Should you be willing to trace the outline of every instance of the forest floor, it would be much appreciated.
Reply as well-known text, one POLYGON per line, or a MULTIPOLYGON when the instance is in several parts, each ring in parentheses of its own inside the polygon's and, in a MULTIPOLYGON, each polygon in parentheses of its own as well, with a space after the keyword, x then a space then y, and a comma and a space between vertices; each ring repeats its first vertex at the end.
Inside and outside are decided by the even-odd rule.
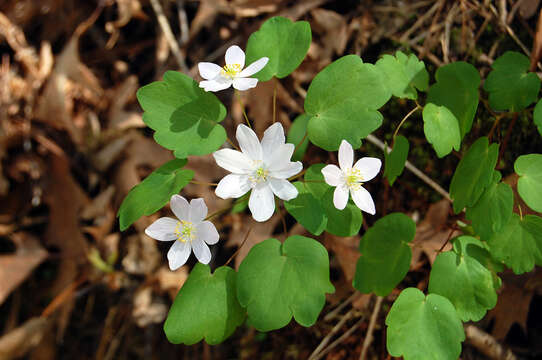
MULTIPOLYGON (((176 272, 169 271, 166 254, 169 247, 146 236, 143 231, 159 214, 141 218, 125 232, 120 232, 116 213, 127 192, 158 166, 173 158, 172 152, 153 142, 151 129, 146 128, 135 94, 139 87, 161 78, 166 70, 179 70, 199 80, 197 64, 202 61, 221 63, 226 49, 235 43, 244 48, 248 38, 269 17, 278 15, 309 22, 314 36, 306 59, 289 78, 260 83, 255 89, 243 93, 243 102, 259 136, 273 121, 273 112, 286 129, 303 110, 304 96, 313 77, 328 64, 346 54, 359 54, 364 62, 375 63, 381 55, 399 50, 417 55, 426 65, 433 80, 436 68, 453 61, 468 61, 486 76, 494 59, 509 49, 530 55, 533 48, 541 48, 542 34, 536 32, 540 1, 426 0, 401 1, 257 0, 7 0, 0 2, 0 286, 0 359, 208 359, 358 359, 363 351, 368 359, 388 359, 384 319, 395 297, 408 285, 426 290, 432 261, 452 234, 458 217, 452 213, 449 201, 407 170, 391 188, 383 176, 367 185, 377 205, 377 214, 404 211, 418 223, 411 270, 397 289, 381 301, 374 296, 355 292, 351 284, 357 260, 359 237, 341 238, 326 234, 317 238, 329 249, 334 294, 330 294, 317 324, 307 329, 293 322, 281 330, 263 334, 244 324, 225 343, 211 347, 203 342, 190 346, 169 344, 161 328, 170 305, 195 263, 194 256, 176 272), (172 32, 173 39, 164 35, 163 27, 172 32)), ((542 357, 542 276, 539 269, 518 277, 505 271, 497 305, 482 321, 469 325, 461 359, 483 359, 502 344, 519 358, 533 359, 542 357)), ((271 237, 284 238, 281 216, 275 215, 265 223, 255 223, 248 212, 224 214, 215 221, 222 239, 213 249, 212 269, 225 263, 242 243, 248 228, 252 233, 232 262, 237 267, 252 245, 271 237)), ((466 144, 491 131, 496 139, 510 138, 501 166, 508 169, 518 155, 542 150, 542 141, 531 122, 521 119, 509 135, 507 121, 492 127, 495 120, 482 102, 466 144)), ((439 160, 425 139, 419 111, 402 129, 411 144, 410 161, 446 190, 461 153, 439 160)), ((412 109, 412 104, 398 101, 383 106, 384 124, 373 135, 389 143, 400 119, 412 109)), ((188 159, 196 181, 214 183, 225 174, 210 156, 188 159)), ((243 122, 242 106, 229 90, 216 95, 231 110, 222 123, 232 139, 236 125, 243 122)), ((204 197, 211 213, 231 204, 215 196, 213 187, 191 183, 181 192, 185 197, 204 197)), ((308 164, 328 161, 331 154, 310 146, 304 160, 308 164)), ((289 235, 306 233, 284 212, 289 235)), ((380 148, 365 141, 361 150, 383 159, 380 148)), ((364 220, 365 230, 376 221, 367 215, 364 220)), ((503 177, 514 185, 514 174, 503 172, 503 177)))

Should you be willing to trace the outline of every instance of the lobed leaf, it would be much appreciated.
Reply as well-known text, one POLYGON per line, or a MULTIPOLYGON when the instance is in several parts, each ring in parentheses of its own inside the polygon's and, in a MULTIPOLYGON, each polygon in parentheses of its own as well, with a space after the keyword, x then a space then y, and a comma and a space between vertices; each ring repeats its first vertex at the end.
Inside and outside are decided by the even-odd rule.
POLYGON ((517 189, 519 194, 525 203, 532 209, 538 212, 542 212, 542 154, 530 154, 526 155, 523 155, 517 158, 514 164, 515 172, 520 176, 518 182, 517 189))
POLYGON ((540 99, 537 103, 534 109, 533 114, 533 120, 535 125, 537 126, 539 134, 542 136, 542 99, 540 99))
POLYGON ((422 113, 424 124, 424 132, 428 142, 432 144, 439 158, 449 154, 453 150, 451 149, 459 150, 461 143, 461 136, 458 121, 451 111, 446 106, 438 106, 429 102, 424 108, 422 113))
POLYGON ((541 86, 539 77, 534 73, 528 71, 530 64, 529 58, 519 52, 507 51, 493 62, 492 66, 492 70, 489 74, 484 84, 484 88, 489 94, 489 102, 490 106, 493 110, 502 111, 506 110, 514 112, 520 111, 524 109, 536 100, 541 86))
POLYGON ((389 153, 385 152, 385 162, 384 177, 385 175, 392 186, 397 177, 401 175, 405 166, 407 160, 409 149, 409 143, 407 139, 402 135, 398 135, 395 139, 394 145, 392 151, 389 153))
POLYGON ((246 50, 246 64, 248 65, 264 56, 269 58, 267 65, 260 71, 253 76, 262 81, 268 81, 274 76, 278 78, 284 78, 295 70, 301 63, 305 57, 311 43, 312 37, 309 23, 305 21, 301 21, 293 22, 289 19, 279 16, 275 16, 264 22, 258 31, 254 32, 249 38, 246 50))
POLYGON ((428 291, 445 297, 453 304, 462 321, 477 321, 484 317, 487 311, 495 307, 497 300, 497 295, 496 291, 501 283, 495 280, 496 275, 484 265, 491 256, 478 239, 468 236, 461 236, 453 240, 453 251, 442 252, 436 257, 431 270, 428 291))
POLYGON ((143 120, 149 127, 155 131, 154 136, 155 141, 162 146, 173 151, 177 158, 185 158, 189 155, 203 155, 211 153, 219 148, 226 140, 226 131, 219 123, 224 119, 226 112, 224 105, 218 100, 214 94, 206 92, 198 86, 198 83, 186 75, 175 71, 167 71, 162 81, 157 81, 142 87, 137 92, 137 98, 144 111, 143 120))
POLYGON ((194 175, 193 170, 183 169, 181 168, 187 164, 187 159, 175 159, 168 162, 157 169, 147 177, 139 184, 132 188, 121 204, 118 213, 120 230, 123 231, 143 215, 151 215, 168 203, 172 195, 179 193, 181 189, 191 181, 194 175))
POLYGON ((335 290, 329 279, 329 261, 327 251, 318 241, 302 236, 296 235, 289 237, 282 245, 277 239, 268 239, 254 246, 240 265, 238 274, 237 291, 238 298, 241 305, 247 309, 249 323, 260 331, 269 331, 286 326, 291 320, 292 316, 300 324, 307 327, 314 324, 325 303, 325 293, 333 293, 335 290))
POLYGON ((394 96, 401 98, 405 98, 414 100, 417 99, 417 90, 424 91, 428 90, 429 75, 425 67, 424 62, 419 60, 414 54, 407 56, 402 51, 397 51, 394 56, 388 55, 384 55, 375 64, 382 72, 385 78, 386 84, 394 96))
POLYGON ((404 289, 394 303, 386 318, 387 332, 387 349, 391 356, 398 357, 403 356, 405 360, 416 359, 416 360, 433 359, 443 360, 448 359, 457 360, 461 351, 461 343, 465 338, 463 326, 452 303, 444 297, 436 294, 430 294, 426 296, 419 290, 415 288, 404 289))
POLYGON ((192 345, 204 339, 208 344, 213 345, 220 343, 230 336, 238 326, 242 324, 245 318, 245 312, 239 303, 236 296, 237 274, 232 268, 224 266, 217 269, 211 275, 209 266, 197 263, 191 272, 188 278, 179 291, 171 307, 164 325, 164 331, 169 341, 175 344, 181 344, 192 345))
POLYGON ((301 114, 295 118, 288 132, 287 137, 287 142, 293 144, 297 147, 294 152, 292 157, 292 161, 301 161, 304 156, 309 144, 309 140, 307 136, 307 127, 310 116, 306 114, 301 114))
POLYGON ((364 63, 357 55, 347 55, 333 62, 316 75, 309 87, 304 105, 306 113, 311 116, 307 129, 309 138, 312 143, 328 151, 334 151, 338 149, 341 141, 346 139, 354 148, 358 148, 362 145, 360 140, 378 128, 382 122, 382 115, 376 110, 386 103, 392 94, 386 85, 381 71, 373 65, 364 63))
POLYGON ((373 292, 380 296, 387 296, 401 281, 409 270, 412 252, 408 244, 413 240, 416 230, 415 223, 406 215, 402 213, 393 213, 380 219, 365 233, 360 242, 361 257, 357 261, 356 270, 353 281, 353 287, 363 293, 373 292))
POLYGON ((479 94, 480 76, 476 68, 472 65, 463 61, 459 61, 445 65, 439 68, 435 74, 436 82, 428 91, 427 103, 432 103, 436 105, 446 107, 455 117, 458 123, 461 136, 461 140, 470 131, 477 108, 479 100, 479 94))
POLYGON ((485 189, 491 182, 498 155, 498 144, 493 144, 489 145, 488 137, 481 137, 472 145, 460 161, 453 175, 450 186, 450 195, 453 200, 453 209, 456 214, 466 207, 471 207, 475 205, 485 189))
POLYGON ((493 235, 488 243, 490 252, 495 259, 501 261, 513 270, 515 274, 521 274, 532 270, 535 264, 542 265, 542 218, 534 215, 527 215, 522 218, 514 212, 508 222, 501 231, 493 235))

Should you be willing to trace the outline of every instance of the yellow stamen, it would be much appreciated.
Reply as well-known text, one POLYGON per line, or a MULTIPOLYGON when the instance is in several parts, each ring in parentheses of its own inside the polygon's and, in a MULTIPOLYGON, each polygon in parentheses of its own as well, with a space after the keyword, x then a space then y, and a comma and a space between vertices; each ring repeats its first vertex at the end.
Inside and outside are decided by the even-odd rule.
POLYGON ((221 74, 228 77, 233 78, 241 71, 241 65, 239 64, 226 64, 221 71, 221 74))
POLYGON ((358 169, 352 168, 348 170, 347 170, 345 175, 345 179, 347 187, 352 190, 356 190, 360 188, 363 183, 363 177, 361 173, 358 169))
POLYGON ((260 165, 253 173, 249 178, 249 180, 253 183, 259 183, 267 181, 267 177, 269 176, 269 171, 261 166, 260 165))
POLYGON ((182 221, 178 221, 176 226, 174 230, 174 232, 177 236, 177 240, 183 242, 189 241, 191 242, 195 239, 196 235, 196 230, 192 222, 181 220, 182 221))

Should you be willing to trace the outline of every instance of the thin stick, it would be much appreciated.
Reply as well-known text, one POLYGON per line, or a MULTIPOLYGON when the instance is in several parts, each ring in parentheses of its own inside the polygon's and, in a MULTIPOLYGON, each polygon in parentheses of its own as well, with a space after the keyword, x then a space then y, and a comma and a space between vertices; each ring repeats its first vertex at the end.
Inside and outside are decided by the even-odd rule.
POLYGON ((341 336, 333 342, 324 350, 319 354, 312 359, 313 360, 318 360, 325 356, 326 355, 334 348, 350 336, 353 332, 358 329, 364 320, 364 317, 362 317, 356 323, 341 336))
POLYGON ((324 316, 323 320, 325 321, 329 321, 333 319, 337 314, 349 304, 351 303, 355 300, 360 296, 359 292, 355 291, 350 297, 345 300, 334 309, 324 316))
POLYGON ((73 282, 61 291, 49 304, 43 311, 40 317, 46 318, 59 308, 63 304, 67 301, 71 299, 75 294, 75 290, 82 284, 87 280, 87 276, 83 274, 80 278, 73 282))
POLYGON ((273 123, 277 122, 276 121, 276 94, 277 86, 275 81, 273 96, 273 123))
POLYGON ((235 252, 227 261, 224 265, 225 266, 227 266, 232 260, 239 252, 247 240, 252 229, 253 228, 249 228, 242 243, 241 244, 235 252))
POLYGON ((227 139, 228 143, 238 151, 241 151, 238 146, 234 145, 236 144, 234 143, 233 142, 228 136, 227 139))
POLYGON ((467 342, 485 355, 491 359, 516 360, 516 356, 508 349, 504 348, 494 337, 473 325, 465 325, 465 333, 467 342))
POLYGON ((294 149, 293 155, 294 154, 295 154, 298 149, 305 140, 307 137, 308 133, 306 131, 305 134, 301 141, 298 143, 294 149))
POLYGON ((179 46, 175 38, 168 21, 165 15, 162 7, 159 0, 150 0, 151 4, 156 15, 160 26, 171 50, 174 55, 177 62, 179 66, 183 72, 188 73, 189 70, 186 64, 184 57, 181 53, 179 46))
POLYGON ((348 320, 352 317, 354 310, 355 309, 351 309, 351 310, 341 317, 341 318, 328 334, 324 337, 320 343, 316 348, 311 354, 308 359, 311 360, 324 349, 326 345, 330 342, 331 338, 339 331, 346 322, 348 320))
POLYGON ((453 226, 446 240, 443 244, 438 251, 438 253, 441 253, 444 248, 446 245, 450 240, 453 233, 456 230, 453 226))
POLYGON ((518 118, 518 114, 516 111, 513 115, 513 116, 512 120, 509 125, 506 132, 505 138, 500 149, 497 162, 497 166, 498 166, 506 148, 511 135, 512 130, 518 118))
MULTIPOLYGON (((438 184, 430 178, 408 161, 405 162, 405 167, 409 170, 446 199, 452 203, 449 193, 445 190, 438 184)), ((370 142, 380 148, 380 149, 389 153, 392 150, 380 140, 371 134, 365 138, 370 142)))
POLYGON ((244 104, 238 91, 236 90, 235 89, 235 93, 237 97, 241 107, 242 111, 243 114, 246 122, 248 126, 248 127, 252 129, 252 127, 249 120, 245 110, 244 104))
POLYGON ((373 338, 373 334, 377 318, 380 311, 381 306, 383 297, 378 296, 376 300, 375 306, 372 314, 367 332, 360 355, 359 359, 364 360, 366 356, 367 350, 372 342, 373 338))
POLYGON ((419 109, 421 109, 421 108, 417 103, 416 107, 411 110, 401 121, 397 127, 393 135, 393 139, 395 139, 400 128, 403 124, 413 113, 419 109))
POLYGON ((201 185, 214 186, 218 186, 218 184, 216 183, 201 182, 196 180, 191 180, 190 183, 195 184, 201 185))

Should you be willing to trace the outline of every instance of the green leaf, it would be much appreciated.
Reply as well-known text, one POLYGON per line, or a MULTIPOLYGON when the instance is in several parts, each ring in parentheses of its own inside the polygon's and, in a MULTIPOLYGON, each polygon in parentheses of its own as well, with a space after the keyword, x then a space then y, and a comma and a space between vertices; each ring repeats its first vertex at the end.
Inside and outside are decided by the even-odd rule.
POLYGON ((530 64, 529 58, 522 54, 517 52, 507 51, 492 63, 492 70, 489 74, 484 84, 484 88, 489 94, 489 103, 491 108, 498 111, 508 110, 514 112, 520 111, 524 109, 536 100, 540 89, 540 80, 536 74, 528 71, 530 64))
POLYGON ((328 219, 324 209, 322 208, 320 200, 314 197, 312 193, 308 189, 305 182, 294 182, 293 185, 298 189, 298 196, 292 200, 284 202, 285 207, 289 214, 293 216, 301 225, 311 233, 315 235, 320 235, 325 229, 327 225, 328 219))
POLYGON ((535 264, 542 265, 542 218, 532 215, 527 215, 522 219, 515 213, 513 213, 508 223, 502 230, 494 235, 488 242, 490 251, 494 258, 505 263, 509 267, 517 274, 521 274, 532 270, 535 264))
POLYGON ((517 188, 519 194, 525 203, 532 209, 538 212, 542 212, 542 154, 530 154, 526 155, 523 155, 517 158, 514 165, 515 172, 520 176, 518 182, 517 188))
POLYGON ((449 154, 453 150, 451 149, 459 150, 461 143, 461 136, 458 121, 452 112, 446 106, 438 106, 432 103, 428 103, 423 110, 424 132, 428 142, 432 144, 439 158, 449 154))
POLYGON ((306 186, 316 199, 319 199, 321 206, 324 210, 327 218, 327 222, 326 231, 337 236, 352 236, 358 233, 361 227, 363 221, 363 217, 361 212, 351 200, 343 210, 338 210, 333 203, 333 195, 335 188, 326 184, 321 170, 326 165, 322 164, 315 164, 308 168, 304 177, 306 186))
POLYGON ((380 126, 384 117, 376 110, 386 103, 391 95, 381 72, 374 65, 366 64, 356 55, 347 55, 333 62, 318 73, 310 84, 305 102, 305 112, 311 116, 307 129, 310 142, 328 151, 336 151, 339 147, 340 143, 343 139, 349 142, 355 150, 361 146, 360 139, 365 137, 380 126))
POLYGON ((401 281, 409 270, 412 253, 408 244, 413 240, 416 229, 415 223, 409 217, 402 213, 393 213, 380 219, 365 233, 360 242, 360 250, 362 255, 358 260, 352 286, 362 293, 373 292, 380 296, 387 296, 401 281))
POLYGON ((459 163, 452 178, 450 186, 450 195, 453 200, 453 208, 455 213, 460 212, 463 208, 474 206, 482 194, 485 188, 491 183, 493 171, 497 162, 498 152, 498 144, 493 144, 489 145, 488 137, 480 137, 468 150, 459 163))
POLYGON ((277 239, 268 239, 254 246, 240 265, 238 274, 237 293, 239 301, 247 310, 249 322, 259 331, 268 331, 281 328, 288 324, 293 316, 298 323, 307 327, 314 324, 325 303, 325 293, 333 293, 335 290, 329 279, 329 262, 327 250, 315 240, 302 236, 296 235, 289 237, 282 245, 277 239))
POLYGON ((386 176, 391 186, 398 176, 402 173, 408 156, 409 148, 409 143, 407 139, 402 135, 398 135, 395 139, 394 147, 390 153, 385 152, 385 163, 384 176, 386 176))
POLYGON ((387 331, 387 349, 391 356, 398 357, 403 356, 405 360, 413 359, 418 360, 428 359, 432 360, 436 359, 443 360, 447 359, 454 360, 458 359, 461 351, 461 343, 465 338, 463 327, 455 309, 448 299, 436 294, 430 294, 426 296, 419 290, 415 288, 404 289, 394 303, 386 319, 387 331))
POLYGON ((477 108, 479 100, 479 94, 480 76, 476 68, 472 64, 460 61, 445 65, 439 68, 436 73, 436 83, 429 88, 427 102, 448 108, 454 115, 458 122, 461 135, 461 139, 470 131, 477 108))
POLYGON ((500 182, 493 182, 484 192, 474 206, 467 208, 466 213, 466 218, 472 221, 472 225, 476 233, 482 240, 487 241, 496 233, 500 231, 508 222, 513 210, 514 199, 512 190, 508 184, 500 182))
POLYGON ((417 99, 417 93, 416 88, 422 91, 426 91, 428 87, 429 75, 423 62, 419 60, 414 54, 408 56, 400 51, 396 51, 395 57, 387 54, 382 56, 375 65, 381 70, 384 75, 388 87, 394 96, 401 98, 413 99, 417 99))
POLYGON ((284 78, 295 70, 301 63, 305 57, 310 45, 312 38, 310 26, 308 22, 304 21, 293 22, 289 19, 278 16, 269 19, 263 23, 259 30, 253 33, 249 38, 246 50, 246 64, 250 64, 262 57, 268 57, 269 61, 263 69, 253 76, 262 81, 268 81, 274 76, 278 78, 284 78))
POLYGON ((209 266, 197 263, 177 295, 164 324, 164 330, 169 341, 175 344, 182 343, 188 345, 195 344, 204 338, 207 343, 211 345, 220 343, 230 336, 238 326, 244 322, 245 312, 238 302, 236 297, 237 275, 233 269, 224 266, 217 269, 211 275, 209 266))
POLYGON ((534 109, 533 116, 533 120, 535 125, 537 126, 539 134, 542 136, 542 99, 540 99, 537 103, 534 109))
POLYGON ((292 157, 292 161, 301 161, 303 158, 309 144, 309 140, 306 136, 307 131, 307 127, 310 116, 306 114, 302 114, 297 116, 290 128, 288 132, 287 138, 287 142, 294 144, 297 148, 294 153, 292 157), (300 145, 300 143, 303 139, 303 141, 300 145))
POLYGON ((140 88, 137 93, 137 98, 144 111, 143 120, 149 127, 155 131, 154 138, 157 143, 168 149, 173 150, 176 158, 185 158, 189 155, 203 155, 211 153, 219 148, 225 141, 227 136, 224 128, 218 123, 224 119, 226 112, 224 105, 211 93, 206 92, 191 78, 181 73, 173 71, 167 71, 164 75, 163 81, 157 81, 140 88))
POLYGON ((476 259, 480 257, 490 258, 489 254, 478 239, 467 236, 460 236, 453 241, 454 250, 441 253, 436 257, 431 270, 428 291, 446 297, 454 306, 462 321, 477 321, 484 317, 485 313, 496 305, 497 297, 494 274, 476 259))
POLYGON ((120 230, 123 231, 143 215, 151 215, 168 203, 172 195, 180 193, 178 192, 191 181, 194 175, 193 170, 183 169, 181 168, 187 164, 187 159, 175 159, 168 162, 157 169, 147 177, 139 184, 132 188, 120 206, 118 213, 120 230))

